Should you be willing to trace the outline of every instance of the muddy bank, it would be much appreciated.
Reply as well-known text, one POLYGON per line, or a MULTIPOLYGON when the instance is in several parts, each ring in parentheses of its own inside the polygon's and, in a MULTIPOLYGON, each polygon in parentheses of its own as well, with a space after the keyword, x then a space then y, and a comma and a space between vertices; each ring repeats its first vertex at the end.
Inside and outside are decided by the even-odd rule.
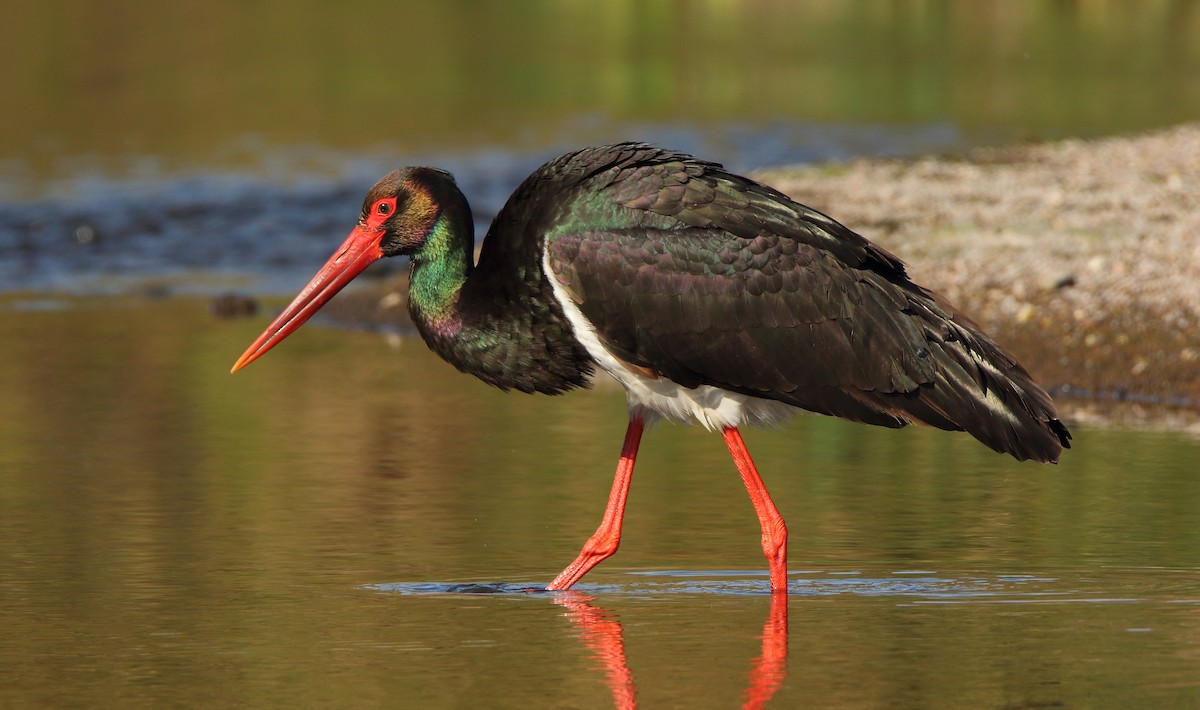
MULTIPOLYGON (((1128 420, 1152 419, 1174 428, 1197 428, 1195 412, 1200 402, 1200 127, 1199 123, 1136 136, 979 150, 955 159, 867 160, 761 172, 756 177, 827 213, 905 259, 915 280, 942 294, 977 321, 1055 393, 1065 416, 1086 419, 1114 414, 1103 402, 1125 402, 1118 415, 1128 420)), ((394 323, 404 315, 403 278, 382 285, 385 295, 370 291, 329 304, 342 316, 361 322, 394 323)))

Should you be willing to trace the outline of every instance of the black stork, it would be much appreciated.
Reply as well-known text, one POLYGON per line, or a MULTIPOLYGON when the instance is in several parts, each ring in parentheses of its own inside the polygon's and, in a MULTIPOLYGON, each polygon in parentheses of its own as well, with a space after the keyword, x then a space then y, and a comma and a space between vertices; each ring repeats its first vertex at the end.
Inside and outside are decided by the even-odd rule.
POLYGON ((575 151, 546 163, 523 182, 495 218, 475 264, 473 222, 468 202, 448 172, 424 166, 394 170, 371 188, 363 203, 358 224, 316 276, 235 363, 233 372, 255 360, 292 333, 367 266, 383 256, 409 256, 408 308, 413 322, 430 348, 455 367, 499 388, 556 395, 587 384, 598 366, 626 387, 630 418, 606 512, 597 531, 548 589, 567 589, 616 550, 636 455, 645 425, 663 418, 720 429, 760 520, 772 591, 786 591, 786 528, 738 432, 741 425, 778 423, 799 409, 892 428, 918 422, 946 430, 966 431, 991 448, 1019 459, 1055 463, 1071 438, 1048 395, 1017 362, 947 301, 910 280, 902 261, 836 221, 764 185, 729 172, 720 165, 644 144, 624 143, 575 151))

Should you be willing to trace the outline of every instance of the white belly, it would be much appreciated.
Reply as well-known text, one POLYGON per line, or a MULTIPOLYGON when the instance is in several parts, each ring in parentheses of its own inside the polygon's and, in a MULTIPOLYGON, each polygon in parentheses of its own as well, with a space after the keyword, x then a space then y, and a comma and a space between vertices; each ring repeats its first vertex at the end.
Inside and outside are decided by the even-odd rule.
POLYGON ((553 275, 548 258, 543 255, 543 268, 575 336, 600 366, 626 389, 631 416, 640 415, 650 424, 661 417, 683 423, 698 422, 710 430, 747 425, 774 425, 780 423, 798 411, 795 407, 776 401, 730 392, 709 385, 687 388, 663 377, 648 377, 627 367, 603 346, 594 328, 553 275))

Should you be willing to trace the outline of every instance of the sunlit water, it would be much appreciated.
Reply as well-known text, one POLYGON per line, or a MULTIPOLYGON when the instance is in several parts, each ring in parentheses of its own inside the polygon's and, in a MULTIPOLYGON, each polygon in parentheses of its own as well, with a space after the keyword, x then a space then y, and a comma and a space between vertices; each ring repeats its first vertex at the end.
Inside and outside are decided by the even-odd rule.
POLYGON ((967 437, 920 429, 892 431, 803 416, 777 431, 748 432, 748 443, 791 529, 791 573, 787 598, 770 595, 753 513, 719 438, 695 428, 663 426, 646 433, 620 552, 566 594, 539 591, 574 555, 600 518, 624 425, 624 398, 612 385, 557 398, 500 393, 454 371, 413 340, 312 326, 236 377, 227 367, 265 320, 217 321, 202 299, 62 299, 43 307, 0 307, 0 391, 0 703, 6 707, 357 706, 629 707, 728 706, 961 707, 1185 707, 1200 694, 1200 443, 1184 435, 1077 429, 1076 446, 1057 467, 1020 464, 995 455, 967 437))

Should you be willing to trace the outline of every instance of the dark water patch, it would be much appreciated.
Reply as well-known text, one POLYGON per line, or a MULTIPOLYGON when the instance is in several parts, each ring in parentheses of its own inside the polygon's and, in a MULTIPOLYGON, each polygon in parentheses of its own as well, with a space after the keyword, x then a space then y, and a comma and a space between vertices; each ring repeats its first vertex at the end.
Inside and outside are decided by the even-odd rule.
POLYGON ((527 584, 500 582, 486 583, 458 583, 423 582, 419 583, 385 583, 364 585, 363 589, 409 596, 442 595, 522 595, 545 592, 545 588, 534 584, 527 584))
POLYGON ((49 199, 0 206, 0 249, 12 256, 0 263, 0 279, 12 290, 95 291, 107 278, 119 292, 131 277, 178 277, 192 271, 239 273, 258 271, 268 273, 318 261, 330 248, 324 236, 353 221, 354 213, 346 217, 347 205, 354 205, 359 186, 346 184, 291 188, 251 183, 229 185, 229 178, 215 176, 174 182, 148 193, 121 190, 73 201, 49 199))

